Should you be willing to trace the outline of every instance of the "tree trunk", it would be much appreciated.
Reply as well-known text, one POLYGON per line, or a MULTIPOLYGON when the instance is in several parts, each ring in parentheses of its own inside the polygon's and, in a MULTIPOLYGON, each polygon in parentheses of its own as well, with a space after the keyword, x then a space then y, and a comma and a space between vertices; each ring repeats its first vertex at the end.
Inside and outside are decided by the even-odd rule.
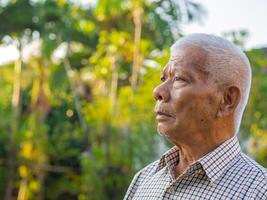
MULTIPOLYGON (((110 173, 111 164, 110 161, 110 148, 112 131, 113 123, 113 116, 115 112, 117 99, 118 85, 118 66, 116 63, 116 59, 115 55, 109 55, 109 58, 112 76, 111 79, 110 91, 109 95, 110 101, 110 111, 108 121, 109 119, 109 123, 107 123, 104 135, 104 139, 103 144, 104 148, 105 162, 104 176, 107 180, 111 174, 110 173)), ((113 199, 114 194, 112 193, 115 191, 111 191, 109 186, 105 184, 104 189, 105 193, 108 198, 113 199)))
POLYGON ((118 82, 118 68, 116 64, 116 60, 115 56, 110 56, 110 60, 112 75, 110 90, 110 101, 111 105, 110 109, 111 115, 111 117, 114 111, 117 98, 118 82))
MULTIPOLYGON (((48 66, 45 61, 41 63, 37 63, 38 74, 37 77, 38 85, 37 98, 35 102, 32 100, 32 110, 36 115, 35 119, 36 121, 34 129, 35 134, 42 134, 40 135, 42 139, 43 140, 48 141, 47 134, 47 132, 41 132, 37 129, 46 123, 44 121, 51 108, 50 101, 49 103, 49 98, 50 90, 48 84, 47 70, 48 66)), ((43 200, 44 198, 44 185, 46 174, 47 173, 43 170, 37 170, 37 177, 40 185, 40 189, 38 192, 38 200, 43 200)), ((37 159, 38 164, 41 165, 45 165, 49 162, 48 159, 46 152, 46 147, 43 145, 37 145, 37 147, 42 154, 42 159, 37 159)), ((34 99, 34 96, 31 98, 34 99)))
POLYGON ((21 81, 22 59, 22 49, 21 44, 22 43, 18 42, 19 58, 15 61, 14 70, 14 79, 13 92, 12 99, 13 121, 12 128, 11 126, 10 143, 8 153, 6 166, 7 184, 5 192, 5 200, 11 200, 12 198, 12 193, 14 186, 14 181, 16 173, 16 165, 17 153, 16 134, 17 134, 20 121, 21 107, 21 81))
POLYGON ((18 195, 17 200, 26 200, 27 198, 26 189, 27 191, 27 180, 28 179, 24 178, 20 181, 20 185, 18 195))
POLYGON ((136 4, 133 13, 133 19, 135 27, 134 38, 134 48, 132 73, 131 82, 132 89, 135 90, 137 85, 139 72, 140 68, 140 51, 141 33, 142 24, 141 20, 143 13, 143 8, 136 4))

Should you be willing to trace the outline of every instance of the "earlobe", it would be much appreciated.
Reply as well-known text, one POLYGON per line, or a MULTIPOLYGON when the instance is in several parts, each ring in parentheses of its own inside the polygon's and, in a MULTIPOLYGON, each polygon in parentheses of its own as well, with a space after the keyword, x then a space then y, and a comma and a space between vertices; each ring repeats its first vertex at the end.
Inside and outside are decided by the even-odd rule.
POLYGON ((240 90, 238 87, 234 86, 230 86, 225 88, 221 102, 218 110, 216 114, 217 117, 219 117, 223 116, 228 115, 234 112, 238 105, 240 101, 241 95, 240 90))

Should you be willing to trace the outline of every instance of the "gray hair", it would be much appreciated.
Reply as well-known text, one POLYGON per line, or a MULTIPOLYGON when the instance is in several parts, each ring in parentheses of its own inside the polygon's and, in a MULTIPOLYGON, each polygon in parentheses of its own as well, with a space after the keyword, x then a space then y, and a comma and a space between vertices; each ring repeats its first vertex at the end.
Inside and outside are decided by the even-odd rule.
POLYGON ((190 46, 200 48, 207 52, 208 56, 205 66, 209 73, 209 77, 220 85, 229 84, 233 84, 240 88, 241 94, 241 99, 237 108, 235 112, 235 135, 239 130, 243 113, 247 104, 250 90, 251 82, 251 69, 249 61, 247 57, 241 49, 229 41, 220 37, 212 35, 206 34, 197 33, 195 34, 191 34, 177 41, 172 45, 171 50, 171 56, 175 56, 177 49, 186 46, 190 46))

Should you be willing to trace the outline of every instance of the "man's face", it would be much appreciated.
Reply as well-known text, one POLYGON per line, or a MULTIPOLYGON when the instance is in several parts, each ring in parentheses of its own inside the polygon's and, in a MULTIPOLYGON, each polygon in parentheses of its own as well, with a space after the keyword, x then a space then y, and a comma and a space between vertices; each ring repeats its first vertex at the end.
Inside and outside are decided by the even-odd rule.
POLYGON ((205 64, 207 55, 203 50, 193 47, 183 47, 178 49, 170 59, 167 65, 164 69, 161 77, 162 83, 154 89, 154 96, 157 102, 155 107, 156 117, 158 123, 157 127, 159 132, 168 138, 172 142, 184 140, 197 139, 197 137, 208 137, 208 133, 212 128, 219 106, 219 92, 215 84, 208 79, 209 74, 205 68, 205 64))

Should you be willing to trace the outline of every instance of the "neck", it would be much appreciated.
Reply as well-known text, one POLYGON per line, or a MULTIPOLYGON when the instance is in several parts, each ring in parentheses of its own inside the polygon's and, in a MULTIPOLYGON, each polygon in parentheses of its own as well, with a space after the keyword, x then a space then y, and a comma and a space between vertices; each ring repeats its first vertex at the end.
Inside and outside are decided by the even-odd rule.
POLYGON ((213 133, 205 134, 191 134, 193 135, 197 135, 200 137, 195 137, 194 140, 186 138, 185 140, 173 141, 174 145, 175 144, 179 151, 179 162, 176 167, 175 172, 176 177, 180 175, 191 165, 208 153, 215 149, 225 141, 233 137, 233 133, 226 132, 222 129, 219 131, 213 131, 213 133))

